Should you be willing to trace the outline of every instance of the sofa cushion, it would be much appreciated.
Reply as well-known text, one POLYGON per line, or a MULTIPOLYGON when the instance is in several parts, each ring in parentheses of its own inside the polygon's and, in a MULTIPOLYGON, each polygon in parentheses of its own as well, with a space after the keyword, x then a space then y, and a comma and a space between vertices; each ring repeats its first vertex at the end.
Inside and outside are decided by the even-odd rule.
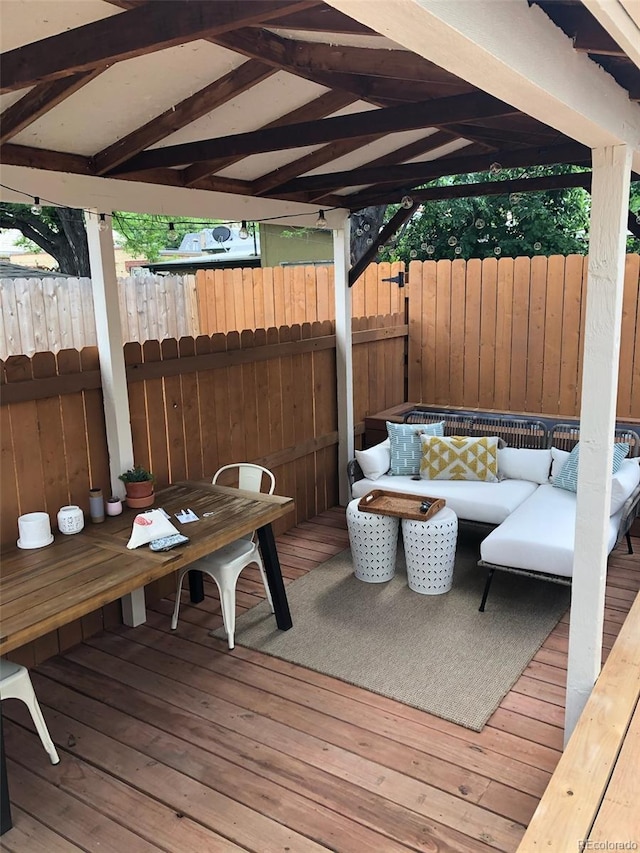
POLYGON ((427 480, 456 480, 498 482, 498 454, 499 437, 484 437, 478 438, 458 436, 450 437, 439 437, 423 435, 421 439, 423 453, 420 463, 420 476, 427 480))
POLYGON ((365 450, 355 450, 355 457, 365 477, 371 480, 375 480, 384 474, 386 474, 390 467, 390 440, 388 439, 372 447, 365 450))
POLYGON ((624 459, 617 473, 612 477, 611 492, 611 502, 610 515, 617 513, 624 505, 626 501, 631 495, 640 482, 640 460, 636 458, 632 459, 624 459))
POLYGON ((548 484, 552 461, 551 449, 535 449, 506 447, 498 449, 498 473, 501 478, 526 480, 540 484, 548 484))
POLYGON ((422 434, 434 436, 442 436, 444 431, 444 421, 431 424, 401 424, 386 422, 387 430, 390 442, 391 459, 389 473, 393 476, 419 475, 422 450, 420 439, 422 434))
MULTIPOLYGON (((516 508, 512 514, 483 540, 480 547, 481 559, 492 564, 567 577, 572 577, 575 534, 576 497, 574 493, 547 484, 538 486, 533 494, 516 508)), ((621 513, 616 513, 609 520, 608 552, 612 550, 616 542, 621 513)))
MULTIPOLYGON (((577 484, 579 460, 580 442, 571 451, 568 458, 558 476, 554 477, 553 485, 558 488, 574 492, 577 492, 577 484)), ((612 476, 618 471, 622 462, 629 452, 630 447, 627 443, 615 442, 613 448, 612 476)))
POLYGON ((549 481, 553 484, 564 466, 570 455, 570 452, 552 446, 551 450, 552 458, 551 473, 549 481))
POLYGON ((490 524, 500 524, 525 500, 539 487, 532 482, 515 480, 505 480, 495 483, 475 481, 447 481, 443 480, 425 481, 406 476, 393 476, 385 475, 374 481, 363 479, 355 482, 352 489, 353 498, 360 498, 373 489, 382 489, 411 494, 421 497, 429 496, 444 499, 447 506, 453 510, 461 520, 480 522, 490 524))

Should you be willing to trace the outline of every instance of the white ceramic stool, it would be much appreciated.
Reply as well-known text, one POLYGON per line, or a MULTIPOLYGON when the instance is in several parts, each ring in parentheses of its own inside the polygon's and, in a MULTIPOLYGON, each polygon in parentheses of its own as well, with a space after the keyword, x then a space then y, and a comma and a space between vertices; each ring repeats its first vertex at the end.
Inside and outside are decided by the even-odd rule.
POLYGON ((57 764, 60 760, 51 738, 34 691, 28 671, 24 666, 0 658, 0 700, 15 698, 24 702, 28 708, 39 736, 52 764, 57 764))
POLYGON ((347 505, 346 516, 354 567, 354 574, 360 580, 371 583, 380 583, 389 581, 394 575, 398 540, 399 518, 358 510, 359 499, 354 499, 347 505))
POLYGON ((445 593, 452 588, 458 525, 458 521, 455 511, 445 507, 426 521, 402 519, 402 530, 406 561, 408 584, 413 591, 423 594, 434 595, 445 593))

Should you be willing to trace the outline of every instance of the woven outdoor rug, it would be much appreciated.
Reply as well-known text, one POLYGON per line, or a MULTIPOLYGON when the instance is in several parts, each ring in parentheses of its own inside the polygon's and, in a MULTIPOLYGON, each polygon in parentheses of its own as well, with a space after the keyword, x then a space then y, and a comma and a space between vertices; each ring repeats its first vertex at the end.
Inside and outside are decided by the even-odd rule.
MULTIPOLYGON (((388 583, 370 584, 355 579, 348 549, 286 586, 294 627, 286 632, 279 631, 265 601, 238 618, 235 639, 237 643, 301 665, 410 705, 479 732, 569 606, 569 588, 505 573, 496 573, 484 614, 478 611, 487 570, 477 567, 480 540, 474 534, 459 537, 453 588, 448 594, 425 596, 408 589, 402 547, 400 543, 395 578, 388 583)), ((222 628, 214 636, 225 637, 222 628)))

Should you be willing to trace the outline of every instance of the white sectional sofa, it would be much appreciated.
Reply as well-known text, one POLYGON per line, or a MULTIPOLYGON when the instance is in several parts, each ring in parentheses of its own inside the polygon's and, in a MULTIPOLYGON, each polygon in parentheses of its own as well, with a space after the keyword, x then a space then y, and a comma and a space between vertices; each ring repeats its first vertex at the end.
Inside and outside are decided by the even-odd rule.
MULTIPOLYGON (((357 452, 357 458, 349 466, 352 496, 359 499, 374 488, 445 499, 448 507, 454 510, 461 522, 487 525, 488 534, 481 543, 479 565, 488 568, 487 582, 480 609, 484 608, 495 569, 527 574, 558 582, 570 583, 572 572, 576 514, 576 493, 553 485, 569 457, 568 449, 579 437, 576 426, 558 425, 541 440, 539 433, 534 440, 535 448, 507 448, 498 451, 498 482, 458 480, 424 479, 415 474, 393 475, 388 473, 390 452, 388 440, 366 451, 357 452), (564 445, 565 449, 550 446, 553 441, 564 445), (543 440, 549 447, 539 447, 543 440)), ((615 440, 629 444, 632 457, 624 459, 613 478, 608 546, 610 552, 625 536, 631 554, 630 527, 638 513, 640 501, 640 436, 627 429, 618 429, 615 440)), ((522 441, 522 434, 516 437, 512 430, 498 426, 496 432, 501 438, 522 441)), ((447 414, 443 413, 444 433, 460 429, 460 422, 447 425, 447 414)), ((431 413, 429 422, 434 423, 439 413, 431 413)), ((484 430, 475 428, 477 433, 486 434, 484 430)))

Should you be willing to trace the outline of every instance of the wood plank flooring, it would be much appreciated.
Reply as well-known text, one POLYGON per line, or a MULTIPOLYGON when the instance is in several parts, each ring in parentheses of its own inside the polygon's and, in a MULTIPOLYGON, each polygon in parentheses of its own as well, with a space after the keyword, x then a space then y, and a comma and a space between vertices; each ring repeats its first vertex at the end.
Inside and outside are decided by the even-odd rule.
MULTIPOLYGON (((0 840, 2 849, 19 853, 70 851, 169 851, 173 853, 220 851, 315 853, 328 850, 349 853, 417 851, 448 853, 515 851, 561 753, 569 617, 558 624, 481 734, 298 666, 238 646, 232 653, 208 632, 222 623, 213 584, 208 584, 206 601, 194 608, 185 594, 177 633, 168 629, 173 602, 166 598, 150 609, 146 626, 106 631, 32 671, 32 678, 62 763, 51 767, 22 704, 10 699, 2 703, 15 827, 0 840)), ((344 510, 337 507, 281 535, 276 542, 287 583, 348 546, 344 510)), ((625 545, 613 553, 609 561, 604 650, 605 657, 640 586, 640 556, 627 554, 625 545)), ((249 609, 264 596, 257 571, 247 570, 238 584, 238 608, 249 609)))

